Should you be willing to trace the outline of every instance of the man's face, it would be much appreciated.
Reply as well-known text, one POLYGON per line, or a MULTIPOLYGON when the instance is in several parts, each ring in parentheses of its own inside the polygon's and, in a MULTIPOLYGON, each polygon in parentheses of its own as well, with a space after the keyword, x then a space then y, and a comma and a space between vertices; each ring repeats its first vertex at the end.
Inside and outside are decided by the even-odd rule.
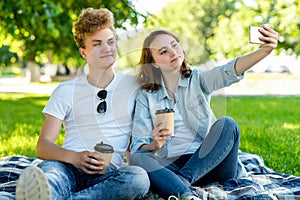
POLYGON ((106 29, 101 29, 95 33, 87 35, 85 42, 85 48, 80 48, 80 52, 81 54, 86 60, 90 67, 95 68, 107 68, 113 65, 116 60, 116 43, 115 36, 112 30, 108 28, 104 28, 106 29))

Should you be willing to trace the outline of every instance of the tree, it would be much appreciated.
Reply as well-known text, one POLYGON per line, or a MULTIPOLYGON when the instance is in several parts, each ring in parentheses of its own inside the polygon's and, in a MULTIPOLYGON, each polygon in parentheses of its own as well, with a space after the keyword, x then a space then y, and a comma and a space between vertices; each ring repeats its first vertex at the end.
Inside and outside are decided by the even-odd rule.
POLYGON ((5 46, 5 45, 0 48, 0 67, 9 65, 10 64, 12 60, 17 61, 18 61, 18 57, 16 53, 9 51, 9 46, 5 46))
POLYGON ((131 1, 118 1, 104 0, 100 1, 86 0, 81 1, 71 0, 60 1, 52 0, 2 0, 0 3, 1 12, 0 13, 0 29, 3 35, 12 40, 0 42, 0 46, 5 45, 10 46, 15 49, 17 48, 13 46, 17 40, 21 44, 16 52, 21 55, 24 61, 34 61, 41 64, 48 63, 66 63, 72 66, 79 66, 81 62, 80 56, 73 37, 72 30, 72 25, 83 8, 90 7, 98 8, 101 7, 105 7, 109 9, 114 13, 116 21, 116 28, 124 28, 124 21, 133 25, 138 23, 138 18, 144 16, 135 11, 131 4, 131 1))
MULTIPOLYGON (((246 1, 236 5, 237 9, 237 12, 233 13, 230 18, 225 18, 220 21, 219 25, 215 30, 215 37, 208 42, 209 45, 215 47, 214 52, 216 54, 221 52, 225 58, 237 56, 248 52, 258 47, 255 45, 248 45, 249 26, 253 25, 258 26, 264 24, 268 24, 278 32, 280 36, 278 46, 278 48, 274 51, 278 54, 284 52, 290 54, 300 55, 300 12, 299 2, 294 0, 287 1, 285 0, 273 0, 271 1, 251 1, 251 4, 247 4, 246 1)), ((221 56, 215 56, 219 58, 221 56)))
POLYGON ((210 59, 226 59, 235 57, 249 52, 258 47, 257 45, 249 45, 249 26, 254 25, 259 26, 266 23, 279 32, 280 36, 278 47, 276 53, 283 51, 292 54, 300 55, 300 2, 295 0, 273 0, 269 1, 247 0, 230 0, 226 1, 220 0, 177 0, 179 1, 170 3, 160 12, 151 17, 147 18, 146 26, 149 28, 156 27, 163 27, 169 29, 185 37, 191 39, 186 48, 189 52, 187 54, 192 64, 197 64, 204 63, 210 59))
POLYGON ((178 0, 177 2, 173 2, 168 4, 161 12, 154 16, 147 19, 146 26, 149 27, 164 27, 173 31, 181 35, 184 40, 183 42, 186 47, 187 53, 189 59, 192 64, 203 63, 207 61, 212 54, 212 50, 207 43, 209 39, 214 37, 215 33, 215 28, 218 27, 221 18, 229 18, 235 10, 233 0, 222 1, 224 0, 178 0))

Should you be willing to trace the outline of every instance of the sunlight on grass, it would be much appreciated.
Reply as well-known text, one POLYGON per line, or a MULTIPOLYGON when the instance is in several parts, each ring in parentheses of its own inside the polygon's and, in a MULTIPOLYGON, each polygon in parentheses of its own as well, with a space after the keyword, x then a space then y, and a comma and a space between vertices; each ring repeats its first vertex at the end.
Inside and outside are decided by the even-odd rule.
MULTIPOLYGON (((35 127, 34 125, 30 124, 25 124, 17 123, 14 130, 9 132, 6 130, 4 134, 0 137, 2 142, 0 144, 0 157, 3 157, 9 155, 24 155, 32 157, 36 157, 36 152, 35 147, 37 143, 38 140, 39 130, 41 127, 35 127)), ((63 144, 64 136, 63 134, 59 134, 56 144, 57 144, 61 146, 63 144)), ((0 130, 5 130, 3 124, 1 125, 0 123, 0 130)))
POLYGON ((29 137, 25 135, 22 136, 17 135, 9 137, 9 140, 6 140, 6 142, 5 146, 2 146, 2 149, 16 149, 20 147, 35 145, 37 141, 38 137, 38 136, 33 137, 29 137))
POLYGON ((1 157, 9 155, 21 155, 36 156, 35 149, 36 144, 37 142, 38 136, 30 136, 30 137, 26 135, 13 135, 11 136, 5 140, 2 140, 2 142, 0 145, 1 150, 2 152, 0 154, 1 157))
POLYGON ((300 124, 294 124, 284 123, 283 125, 283 129, 296 130, 300 130, 300 124))
POLYGON ((0 93, 0 96, 1 100, 13 99, 15 100, 23 98, 34 97, 38 97, 42 96, 38 94, 34 94, 20 93, 0 93))
MULTIPOLYGON (((25 137, 28 133, 27 132, 31 130, 34 130, 36 128, 33 124, 17 123, 15 124, 15 128, 16 128, 14 132, 12 132, 12 135, 21 135, 19 136, 25 135, 25 137)), ((34 134, 36 133, 32 133, 30 134, 34 134)))

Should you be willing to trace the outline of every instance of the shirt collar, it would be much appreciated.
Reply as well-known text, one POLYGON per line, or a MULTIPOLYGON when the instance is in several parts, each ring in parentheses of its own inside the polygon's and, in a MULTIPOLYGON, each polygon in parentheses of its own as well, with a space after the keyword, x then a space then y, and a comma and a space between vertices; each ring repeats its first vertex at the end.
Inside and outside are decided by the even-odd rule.
MULTIPOLYGON (((165 98, 167 98, 171 100, 171 99, 168 95, 165 85, 162 75, 161 77, 161 86, 162 86, 158 91, 158 101, 160 101, 165 98)), ((181 76, 180 77, 178 83, 178 87, 187 87, 188 85, 189 78, 185 78, 181 76)))

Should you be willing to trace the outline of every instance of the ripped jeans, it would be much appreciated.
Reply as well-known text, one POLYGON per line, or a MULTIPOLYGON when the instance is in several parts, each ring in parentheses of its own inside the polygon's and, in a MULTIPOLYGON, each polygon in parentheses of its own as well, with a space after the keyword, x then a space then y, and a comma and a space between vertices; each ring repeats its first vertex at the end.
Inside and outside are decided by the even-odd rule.
POLYGON ((59 200, 66 199, 89 199, 93 200, 98 199, 117 199, 142 199, 148 192, 150 183, 146 172, 142 168, 135 166, 128 166, 117 169, 108 168, 108 171, 103 175, 96 174, 92 175, 87 174, 81 170, 76 168, 70 164, 63 163, 58 161, 44 161, 37 166, 42 169, 46 176, 50 185, 51 193, 51 199, 59 200))

